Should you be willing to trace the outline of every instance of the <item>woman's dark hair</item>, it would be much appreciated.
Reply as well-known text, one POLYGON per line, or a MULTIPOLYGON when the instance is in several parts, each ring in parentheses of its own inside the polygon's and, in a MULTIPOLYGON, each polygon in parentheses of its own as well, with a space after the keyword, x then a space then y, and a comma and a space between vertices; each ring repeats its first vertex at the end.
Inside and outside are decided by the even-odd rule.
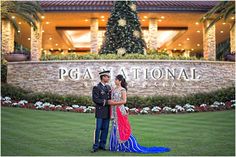
POLYGON ((117 80, 121 81, 121 86, 126 89, 127 92, 127 83, 124 77, 122 76, 124 75, 117 75, 116 78, 117 80))

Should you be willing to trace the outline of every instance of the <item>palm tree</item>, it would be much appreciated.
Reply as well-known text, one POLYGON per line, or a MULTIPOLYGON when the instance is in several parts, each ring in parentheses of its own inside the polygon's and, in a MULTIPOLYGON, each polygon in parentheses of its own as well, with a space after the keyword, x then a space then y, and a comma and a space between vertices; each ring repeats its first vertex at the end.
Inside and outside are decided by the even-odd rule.
POLYGON ((1 18, 8 20, 11 22, 17 33, 19 29, 19 26, 17 22, 16 21, 15 17, 17 17, 21 19, 27 23, 34 28, 35 31, 37 28, 36 22, 40 22, 41 21, 40 16, 41 15, 43 14, 43 10, 42 10, 38 1, 9 1, 5 0, 0 2, 1 6, 1 18))
MULTIPOLYGON (((213 19, 210 23, 208 27, 207 25, 206 31, 210 30, 208 29, 210 28, 216 23, 223 18, 225 22, 226 21, 233 15, 234 17, 235 15, 235 1, 222 1, 220 2, 204 15, 200 20, 200 22, 204 22, 209 19, 213 19)), ((233 20, 230 30, 231 29, 234 27, 235 23, 233 20)))

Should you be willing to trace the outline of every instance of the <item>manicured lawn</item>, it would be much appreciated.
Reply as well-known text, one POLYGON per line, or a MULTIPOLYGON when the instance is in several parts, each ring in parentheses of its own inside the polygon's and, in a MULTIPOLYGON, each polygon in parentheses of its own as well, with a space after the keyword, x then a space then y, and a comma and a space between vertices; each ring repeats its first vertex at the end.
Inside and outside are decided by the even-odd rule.
MULTIPOLYGON (((66 156, 91 155, 107 155, 111 156, 118 155, 141 155, 143 154, 123 153, 116 153, 100 151, 94 154, 90 153, 90 151, 93 141, 93 131, 95 127, 95 121, 94 114, 63 112, 41 111, 18 108, 2 107, 1 110, 1 155, 17 155, 21 156, 26 155, 53 155, 57 156, 61 155, 66 156)), ((176 155, 180 156, 185 155, 198 155, 196 156, 204 155, 208 156, 213 155, 231 155, 231 156, 235 155, 235 132, 235 113, 234 109, 229 111, 225 111, 201 113, 157 115, 134 115, 129 117, 132 126, 133 132, 140 144, 146 146, 165 146, 171 148, 171 152, 159 154, 155 155, 176 155)))

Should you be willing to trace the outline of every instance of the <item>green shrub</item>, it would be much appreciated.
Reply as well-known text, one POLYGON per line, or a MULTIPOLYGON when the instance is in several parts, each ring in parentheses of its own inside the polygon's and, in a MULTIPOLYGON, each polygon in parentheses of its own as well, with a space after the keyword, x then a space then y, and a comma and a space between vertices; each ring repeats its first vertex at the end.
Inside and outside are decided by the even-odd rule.
POLYGON ((148 55, 162 55, 169 56, 169 53, 168 55, 167 50, 160 50, 152 49, 148 49, 147 52, 148 55))
POLYGON ((2 83, 6 83, 7 81, 7 61, 3 59, 1 59, 1 81, 2 83))
POLYGON ((56 94, 48 93, 31 93, 27 95, 23 98, 31 102, 41 101, 44 102, 48 102, 54 104, 58 104, 69 105, 78 104, 87 106, 88 105, 92 105, 93 103, 90 97, 86 96, 78 97, 79 96, 70 95, 66 95, 64 96, 56 94))
POLYGON ((1 94, 4 98, 4 96, 8 96, 12 98, 12 99, 19 100, 23 99, 34 103, 38 101, 48 102, 50 103, 57 104, 70 105, 74 104, 87 105, 93 105, 93 103, 90 97, 88 96, 82 96, 80 97, 72 95, 63 95, 54 94, 47 92, 44 93, 38 92, 27 91, 21 88, 17 87, 4 83, 3 83, 1 87, 1 94))
POLYGON ((14 99, 18 100, 24 98, 25 96, 26 95, 30 93, 30 91, 23 90, 22 88, 17 87, 4 83, 2 83, 1 86, 1 96, 8 96, 12 98, 13 99, 14 99))
MULTIPOLYGON (((167 106, 173 107, 176 105, 180 105, 182 106, 188 103, 192 105, 200 105, 204 103, 205 104, 210 105, 217 101, 221 102, 225 102, 229 100, 235 100, 235 88, 233 87, 229 87, 227 88, 223 88, 212 92, 204 93, 200 93, 188 95, 183 97, 177 96, 157 96, 159 95, 153 96, 144 97, 142 96, 128 96, 126 105, 130 108, 137 107, 137 108, 149 106, 149 107, 158 106, 162 107, 167 106)), ((33 103, 39 101, 48 102, 53 104, 57 104, 70 105, 77 104, 87 106, 92 105, 94 104, 90 96, 83 96, 65 95, 61 95, 49 93, 39 93, 28 91, 26 91, 18 87, 15 87, 11 85, 3 83, 1 88, 2 92, 2 96, 8 96, 16 100, 21 100, 23 99, 33 103)))
POLYGON ((106 60, 129 59, 142 59, 146 60, 150 59, 155 60, 197 60, 201 59, 202 60, 204 58, 190 57, 177 56, 173 57, 169 56, 167 53, 163 52, 158 52, 160 53, 152 53, 148 55, 138 54, 137 53, 133 54, 127 54, 123 56, 114 54, 100 54, 102 55, 96 54, 85 54, 85 55, 69 53, 67 54, 57 54, 59 55, 51 54, 52 55, 47 54, 43 54, 41 58, 41 60, 45 61, 50 60, 106 60))
POLYGON ((225 54, 226 56, 229 52, 230 54, 230 40, 229 38, 221 42, 216 45, 216 59, 219 60, 224 60, 225 54))

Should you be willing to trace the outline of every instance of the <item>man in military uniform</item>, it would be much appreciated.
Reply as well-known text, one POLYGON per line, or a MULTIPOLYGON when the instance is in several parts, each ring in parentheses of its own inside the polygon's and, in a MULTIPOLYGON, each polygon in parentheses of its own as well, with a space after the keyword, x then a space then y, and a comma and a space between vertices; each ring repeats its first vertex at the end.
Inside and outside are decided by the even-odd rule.
POLYGON ((96 124, 95 137, 92 151, 90 152, 95 152, 99 149, 104 150, 106 150, 105 145, 106 147, 106 142, 109 128, 110 116, 110 107, 107 101, 111 99, 111 88, 109 85, 105 85, 109 82, 110 78, 110 71, 104 71, 99 73, 101 81, 100 83, 93 87, 92 96, 93 101, 96 105, 96 111, 95 115, 96 119, 96 124), (101 131, 101 135, 100 133, 101 131), (99 140, 100 138, 100 142, 99 140))

